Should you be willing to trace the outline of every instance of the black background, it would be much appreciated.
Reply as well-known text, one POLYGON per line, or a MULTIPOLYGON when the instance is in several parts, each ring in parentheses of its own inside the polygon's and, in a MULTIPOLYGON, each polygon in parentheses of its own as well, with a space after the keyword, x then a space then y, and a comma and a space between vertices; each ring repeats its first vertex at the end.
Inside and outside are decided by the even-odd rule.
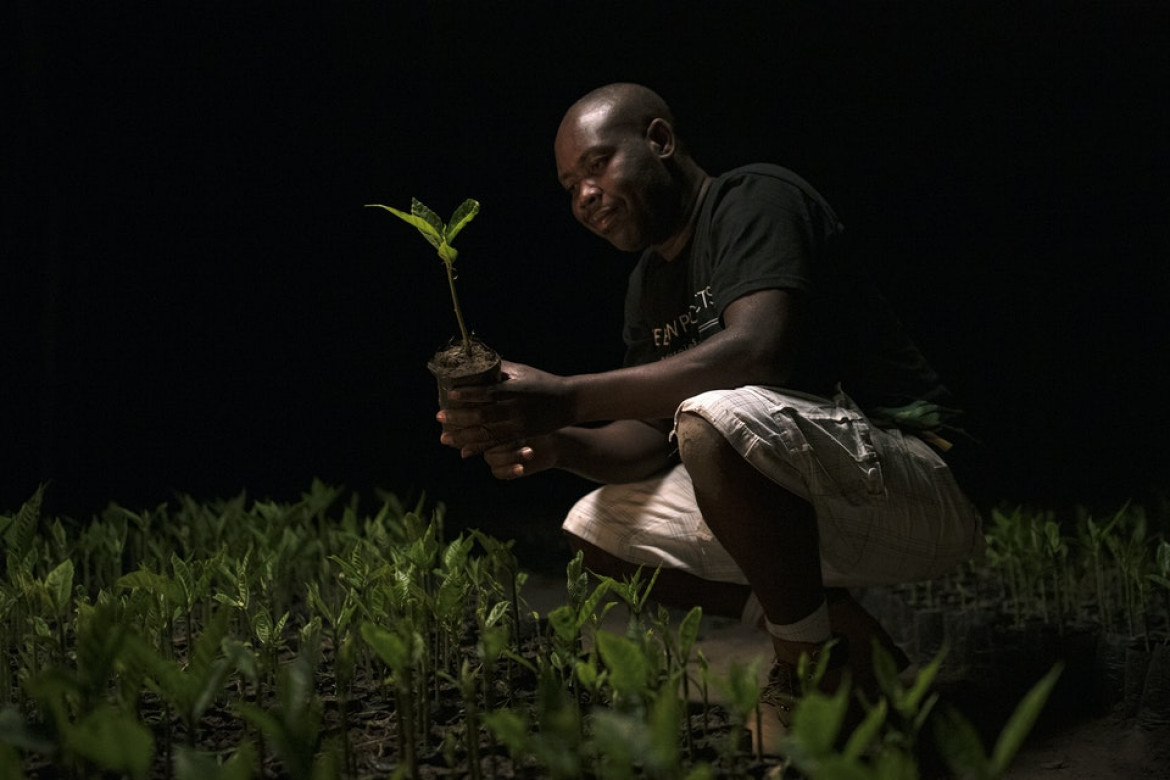
POLYGON ((15 508, 46 478, 55 511, 84 518, 112 501, 147 508, 185 492, 203 500, 238 494, 293 501, 314 477, 372 496, 374 488, 444 500, 459 521, 498 530, 531 518, 553 525, 586 483, 560 473, 504 484, 437 443, 433 382, 423 363, 456 329, 440 264, 415 231, 366 202, 406 207, 415 195, 446 216, 466 196, 482 201, 483 211, 460 238, 460 289, 470 325, 508 358, 560 373, 600 370, 620 361, 620 302, 631 261, 575 225, 555 178, 550 144, 564 108, 594 86, 617 80, 646 82, 668 99, 701 163, 712 172, 759 159, 782 163, 807 177, 834 205, 921 344, 999 446, 1007 470, 1002 499, 1052 505, 1108 505, 1160 495, 1170 476, 1168 449, 1167 161, 1170 30, 1162 2, 621 2, 45 3, 26 0, 3 12, 4 89, 3 322, 0 511, 15 508))

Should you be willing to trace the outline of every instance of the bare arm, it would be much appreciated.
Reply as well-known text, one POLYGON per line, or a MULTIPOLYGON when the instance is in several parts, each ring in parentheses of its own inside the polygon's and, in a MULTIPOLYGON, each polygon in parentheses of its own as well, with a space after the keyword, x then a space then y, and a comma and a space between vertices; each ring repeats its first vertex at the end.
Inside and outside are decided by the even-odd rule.
POLYGON ((793 365, 802 301, 798 293, 777 288, 750 293, 732 302, 724 311, 724 330, 691 349, 654 363, 600 373, 561 377, 516 364, 505 365, 508 380, 489 388, 463 388, 451 398, 481 405, 440 411, 439 419, 455 429, 443 436, 444 443, 460 448, 468 456, 505 443, 550 432, 582 422, 671 418, 680 402, 706 390, 737 387, 750 384, 783 385, 793 365))
POLYGON ((595 428, 570 426, 539 437, 494 447, 484 453, 485 460, 497 478, 512 479, 533 474, 551 468, 558 468, 596 482, 608 484, 638 481, 661 471, 670 464, 672 448, 668 440, 669 420, 660 426, 638 420, 622 420, 595 428))
POLYGON ((793 334, 800 304, 798 295, 787 290, 771 289, 746 295, 728 306, 724 314, 725 329, 692 348, 665 360, 603 373, 572 376, 566 379, 571 416, 581 422, 602 419, 672 417, 681 401, 707 390, 737 387, 750 384, 782 385, 790 374, 795 343, 793 334))

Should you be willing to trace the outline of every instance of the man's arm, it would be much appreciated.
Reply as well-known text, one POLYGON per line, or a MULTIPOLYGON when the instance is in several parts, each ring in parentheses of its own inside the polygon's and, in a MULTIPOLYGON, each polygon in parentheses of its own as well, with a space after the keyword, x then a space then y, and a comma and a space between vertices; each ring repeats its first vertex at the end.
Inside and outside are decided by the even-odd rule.
POLYGON ((707 390, 738 387, 751 384, 783 385, 789 377, 795 354, 802 304, 800 293, 781 289, 765 289, 742 296, 724 310, 724 330, 689 350, 657 362, 600 373, 560 377, 516 364, 505 365, 506 381, 488 388, 460 388, 450 398, 479 405, 442 410, 439 419, 453 429, 443 435, 443 443, 460 448, 465 456, 481 453, 493 446, 554 431, 574 424, 605 420, 631 420, 671 418, 681 401, 707 390))
POLYGON ((724 311, 724 329, 692 348, 664 360, 603 373, 567 377, 572 415, 578 420, 672 417, 681 401, 708 390, 738 387, 746 385, 783 385, 791 371, 800 303, 799 293, 778 289, 767 289, 746 295, 732 302, 724 311))
POLYGON ((595 428, 570 426, 540 437, 495 447, 484 453, 485 460, 497 478, 512 479, 537 473, 550 468, 565 470, 593 481, 607 484, 631 482, 647 478, 663 470, 670 464, 672 448, 668 440, 670 420, 664 420, 661 425, 637 420, 620 420, 595 428))

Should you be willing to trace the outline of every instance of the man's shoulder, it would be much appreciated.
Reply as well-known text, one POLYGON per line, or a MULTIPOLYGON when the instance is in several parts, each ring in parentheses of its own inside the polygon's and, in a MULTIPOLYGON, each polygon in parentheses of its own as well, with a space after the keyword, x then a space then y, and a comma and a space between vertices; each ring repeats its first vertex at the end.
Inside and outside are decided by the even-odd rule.
POLYGON ((703 207, 702 221, 712 225, 730 220, 734 229, 737 222, 762 212, 793 215, 822 222, 826 233, 839 232, 841 228, 840 222, 832 206, 806 179, 789 169, 773 163, 753 163, 731 169, 714 178, 703 207))
POLYGON ((754 185, 768 187, 775 187, 801 193, 823 202, 824 198, 820 194, 807 180, 790 169, 773 163, 759 162, 735 167, 714 178, 712 190, 725 193, 745 185, 754 185))
POLYGON ((804 181, 795 172, 778 164, 767 162, 755 162, 731 168, 717 178, 724 179, 749 178, 756 176, 761 176, 785 180, 795 180, 804 181))

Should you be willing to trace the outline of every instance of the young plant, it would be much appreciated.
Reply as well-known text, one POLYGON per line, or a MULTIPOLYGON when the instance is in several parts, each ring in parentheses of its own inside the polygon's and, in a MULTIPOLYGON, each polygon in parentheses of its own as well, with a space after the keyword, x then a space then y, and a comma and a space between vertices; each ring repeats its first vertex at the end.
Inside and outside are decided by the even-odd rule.
POLYGON ((277 699, 273 708, 269 710, 248 702, 238 702, 236 706, 240 716, 257 727, 282 761, 287 776, 294 780, 306 780, 323 775, 319 768, 332 760, 328 754, 319 754, 317 750, 321 737, 322 708, 314 687, 313 663, 301 655, 282 667, 277 689, 277 699))
POLYGON ((1111 608, 1112 592, 1107 586, 1107 539, 1112 535, 1114 527, 1124 515, 1127 505, 1113 515, 1107 523, 1099 524, 1091 517, 1086 516, 1082 522, 1077 525, 1082 547, 1087 552, 1093 572, 1093 582, 1096 595, 1096 611, 1099 622, 1107 630, 1114 629, 1114 620, 1111 608))
POLYGON ((952 707, 944 708, 933 721, 935 737, 939 745, 941 754, 958 777, 966 777, 982 780, 1002 777, 1020 749, 1044 707, 1063 669, 1063 663, 1057 663, 1020 701, 1000 733, 989 756, 975 727, 960 713, 952 707))
MULTIPOLYGON (((759 658, 745 664, 731 662, 726 678, 716 678, 715 683, 723 690, 732 720, 732 725, 725 747, 725 757, 729 764, 733 775, 738 777, 740 758, 740 748, 751 718, 755 717, 757 724, 757 732, 760 718, 758 708, 763 690, 760 685, 758 672, 759 658)), ((798 707, 804 704, 807 699, 803 699, 798 703, 798 707)))
POLYGON ((413 197, 409 213, 381 204, 365 204, 369 207, 382 208, 415 227, 427 242, 434 247, 445 268, 453 306, 460 331, 464 353, 471 353, 471 338, 459 302, 455 284, 456 275, 454 266, 458 253, 452 245, 455 238, 479 211, 480 205, 476 200, 466 199, 454 212, 448 222, 444 223, 438 214, 413 197))
POLYGON ((394 690, 400 763, 409 776, 417 778, 419 774, 416 740, 417 732, 417 686, 415 678, 419 660, 424 653, 422 636, 398 626, 394 631, 370 622, 364 622, 360 628, 361 636, 387 667, 390 673, 387 682, 391 683, 394 690))
POLYGON ((201 718, 222 692, 226 681, 232 670, 231 659, 223 653, 222 642, 227 635, 229 613, 222 610, 216 612, 200 634, 190 643, 185 665, 160 655, 146 642, 133 635, 127 638, 128 659, 145 669, 151 686, 180 716, 185 726, 187 744, 194 747, 201 718))

